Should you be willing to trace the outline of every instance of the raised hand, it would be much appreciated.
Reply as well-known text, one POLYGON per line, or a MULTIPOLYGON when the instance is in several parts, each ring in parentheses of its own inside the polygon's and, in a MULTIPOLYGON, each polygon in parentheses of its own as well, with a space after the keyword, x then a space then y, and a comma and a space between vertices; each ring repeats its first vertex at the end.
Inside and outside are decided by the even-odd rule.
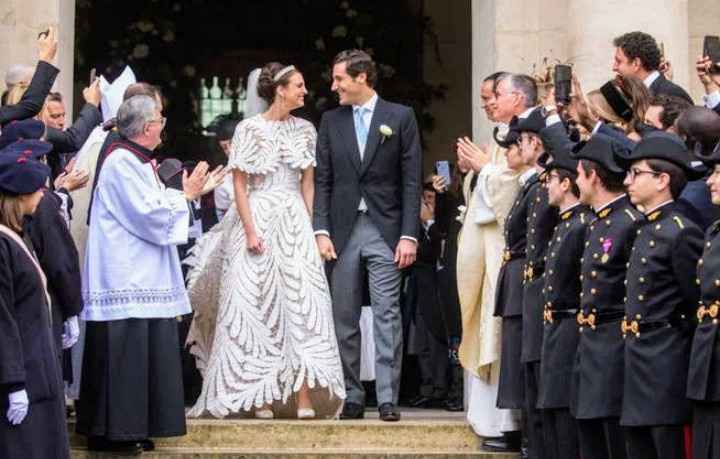
POLYGON ((99 84, 100 80, 96 78, 90 85, 83 90, 83 97, 86 102, 87 103, 98 107, 101 101, 102 95, 99 84))
POLYGON ((444 193, 447 189, 447 184, 445 183, 445 179, 443 176, 437 175, 433 175, 432 180, 432 185, 436 192, 436 193, 440 194, 444 193))
POLYGON ((202 191, 202 195, 206 194, 213 190, 222 184, 229 171, 226 167, 220 165, 208 174, 208 179, 202 191))
POLYGON ((47 34, 43 34, 37 39, 38 49, 38 56, 39 60, 49 63, 52 63, 56 55, 58 47, 57 32, 56 27, 50 26, 47 34))
MULTIPOLYGON (((696 63, 696 71, 699 79, 705 88, 706 93, 708 94, 720 89, 720 74, 716 73, 711 73, 711 70, 713 63, 708 56, 698 56, 696 63)), ((716 65, 720 65, 720 63, 715 63, 716 65)))
POLYGON ((202 195, 203 190, 209 178, 208 171, 209 167, 207 162, 201 161, 195 167, 192 174, 188 174, 186 170, 183 173, 182 181, 185 198, 189 201, 193 201, 202 195))
POLYGON ((458 137, 457 146, 458 159, 463 162, 476 172, 479 172, 484 166, 490 162, 490 156, 486 148, 480 147, 474 143, 467 137, 459 138, 458 137))

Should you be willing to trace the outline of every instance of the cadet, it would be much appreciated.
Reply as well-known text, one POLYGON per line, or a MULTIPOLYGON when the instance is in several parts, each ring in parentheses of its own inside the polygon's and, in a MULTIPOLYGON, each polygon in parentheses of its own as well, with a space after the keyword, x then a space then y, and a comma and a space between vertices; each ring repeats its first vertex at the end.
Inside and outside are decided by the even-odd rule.
MULTIPOLYGON (((529 451, 529 457, 534 458, 547 457, 543 448, 544 438, 541 414, 537 407, 540 370, 540 358, 543 335, 543 308, 544 302, 542 294, 546 250, 558 218, 558 208, 549 206, 547 189, 538 182, 528 191, 527 210, 527 242, 525 262, 523 274, 522 321, 522 342, 521 361, 523 365, 525 384, 525 412, 529 451)), ((520 150, 523 161, 526 166, 539 172, 543 169, 537 166, 538 159, 544 152, 544 147, 539 134, 547 125, 542 109, 537 108, 526 117, 518 120, 517 129, 520 133, 520 150)), ((561 129, 563 124, 556 123, 561 129)))
POLYGON ((626 266, 638 225, 643 217, 631 205, 624 191, 623 182, 626 171, 615 162, 614 153, 626 152, 622 146, 606 135, 596 134, 573 156, 579 160, 577 183, 580 193, 580 200, 593 208, 596 218, 590 225, 581 262, 581 310, 576 317, 581 329, 574 371, 577 395, 575 413, 578 423, 581 458, 626 458, 625 440, 619 421, 622 405, 624 358, 624 343, 620 329, 620 323, 624 316, 624 306, 626 266))
POLYGON ((683 458, 685 449, 684 425, 691 419, 691 403, 686 397, 687 372, 693 325, 690 320, 699 297, 699 288, 693 275, 702 250, 703 233, 697 225, 683 216, 675 202, 688 181, 701 178, 706 169, 695 167, 683 140, 673 134, 658 132, 645 136, 628 157, 615 158, 628 170, 625 182, 631 202, 645 213, 632 249, 626 280, 625 317, 620 326, 625 342, 625 368, 621 425, 625 427, 628 458, 683 458))
POLYGON ((581 262, 588 222, 593 218, 590 209, 579 201, 580 193, 576 183, 578 161, 570 158, 571 150, 575 144, 569 140, 562 124, 558 123, 541 131, 540 135, 549 155, 545 154, 539 160, 540 165, 545 168, 544 177, 550 205, 559 209, 559 219, 547 249, 543 291, 544 327, 540 365, 540 380, 537 406, 541 411, 543 422, 544 448, 547 456, 555 458, 579 458, 577 426, 570 409, 570 395, 573 391, 571 383, 572 369, 579 337, 576 321, 576 316, 579 310, 581 283, 579 279, 581 262))
MULTIPOLYGON (((697 280, 700 290, 700 299, 696 315, 698 322, 692 345, 687 386, 687 396, 694 401, 693 428, 693 447, 692 458, 697 459, 716 459, 720 451, 720 339, 718 339, 718 325, 720 317, 720 221, 716 221, 707 230, 702 256, 697 265, 697 280)), ((715 147, 711 152, 703 152, 696 155, 708 166, 713 168, 707 181, 712 202, 716 206, 720 205, 720 148, 715 147)))

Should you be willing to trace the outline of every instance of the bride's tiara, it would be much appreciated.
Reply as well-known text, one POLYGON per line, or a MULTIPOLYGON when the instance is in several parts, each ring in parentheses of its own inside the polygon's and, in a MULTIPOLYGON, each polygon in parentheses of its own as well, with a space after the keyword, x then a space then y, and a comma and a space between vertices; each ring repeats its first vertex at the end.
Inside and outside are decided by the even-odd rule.
POLYGON ((291 72, 295 70, 295 66, 293 65, 289 65, 278 71, 273 78, 273 81, 276 83, 284 76, 291 72))

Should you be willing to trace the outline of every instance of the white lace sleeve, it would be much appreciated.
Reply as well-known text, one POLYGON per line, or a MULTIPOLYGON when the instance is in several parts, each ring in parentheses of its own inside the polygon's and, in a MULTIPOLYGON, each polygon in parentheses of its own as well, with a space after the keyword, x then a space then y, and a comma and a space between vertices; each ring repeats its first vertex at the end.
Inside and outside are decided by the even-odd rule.
POLYGON ((302 170, 316 166, 316 158, 315 154, 317 135, 316 129, 309 121, 295 117, 295 127, 290 134, 291 136, 288 149, 283 153, 283 161, 293 168, 302 170))
POLYGON ((277 167, 277 158, 272 153, 273 149, 268 146, 263 134, 262 128, 256 121, 255 117, 242 121, 237 127, 231 143, 231 151, 228 164, 230 170, 237 169, 250 174, 264 175, 274 171, 277 167))

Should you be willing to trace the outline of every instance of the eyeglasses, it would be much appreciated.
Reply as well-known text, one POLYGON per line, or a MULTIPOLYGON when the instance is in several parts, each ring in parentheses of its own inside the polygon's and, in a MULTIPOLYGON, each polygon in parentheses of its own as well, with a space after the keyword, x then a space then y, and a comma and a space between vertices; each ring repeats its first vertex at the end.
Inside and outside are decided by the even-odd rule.
POLYGON ((163 127, 166 125, 166 121, 167 121, 166 117, 161 117, 161 118, 148 121, 147 124, 154 123, 160 123, 162 128, 163 127))
POLYGON ((662 174, 662 173, 654 171, 643 170, 636 168, 632 168, 627 172, 627 176, 631 179, 629 180, 634 180, 636 177, 644 174, 648 174, 656 177, 662 174))

